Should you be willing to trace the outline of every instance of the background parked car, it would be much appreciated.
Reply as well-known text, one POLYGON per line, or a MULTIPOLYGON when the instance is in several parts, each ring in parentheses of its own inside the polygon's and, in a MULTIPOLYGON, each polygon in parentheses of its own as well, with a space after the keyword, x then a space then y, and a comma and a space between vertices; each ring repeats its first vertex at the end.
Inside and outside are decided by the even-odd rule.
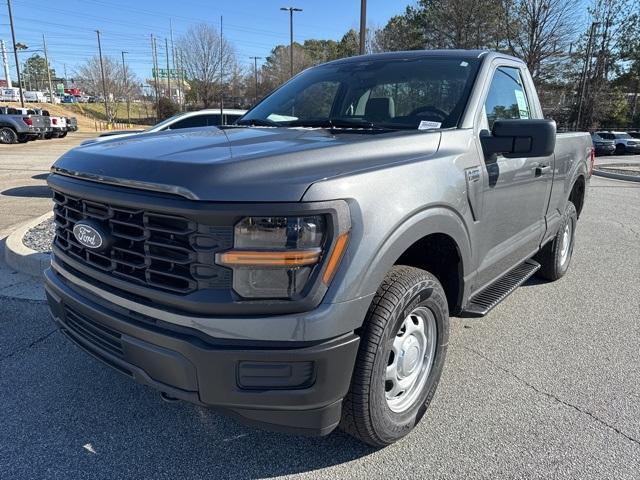
POLYGON ((615 153, 616 149, 615 141, 610 139, 606 139, 601 137, 595 132, 591 133, 591 137, 593 145, 594 146, 596 155, 611 155, 615 153))
POLYGON ((223 109, 223 115, 221 120, 219 109, 206 109, 198 111, 179 113, 161 122, 146 130, 129 130, 105 132, 98 137, 84 141, 82 145, 99 142, 116 138, 121 138, 137 134, 158 132, 170 130, 211 126, 227 125, 232 124, 246 113, 246 110, 232 109, 223 109))
POLYGON ((68 130, 67 129, 67 123, 65 117, 57 116, 52 116, 51 119, 52 132, 51 135, 54 138, 64 138, 67 134, 68 130))
POLYGON ((631 131, 627 133, 633 137, 633 138, 640 139, 640 131, 631 131))
POLYGON ((24 94, 24 101, 27 102, 39 102, 41 103, 46 102, 46 97, 44 93, 40 91, 25 91, 24 94))
POLYGON ((617 131, 600 131, 595 133, 603 139, 612 140, 615 142, 616 148, 615 153, 619 155, 627 153, 640 153, 640 140, 633 138, 629 133, 617 131))
POLYGON ((45 132, 40 135, 40 139, 50 139, 53 129, 50 115, 49 111, 37 108, 33 110, 39 115, 43 117, 45 121, 45 132))
POLYGON ((19 89, 15 87, 11 87, 9 88, 4 88, 0 89, 0 101, 15 102, 20 102, 20 96, 19 89))
POLYGON ((25 143, 28 141, 37 139, 42 133, 46 133, 45 121, 43 117, 35 114, 32 110, 22 109, 10 107, 0 107, 0 143, 8 144, 17 143, 25 143))

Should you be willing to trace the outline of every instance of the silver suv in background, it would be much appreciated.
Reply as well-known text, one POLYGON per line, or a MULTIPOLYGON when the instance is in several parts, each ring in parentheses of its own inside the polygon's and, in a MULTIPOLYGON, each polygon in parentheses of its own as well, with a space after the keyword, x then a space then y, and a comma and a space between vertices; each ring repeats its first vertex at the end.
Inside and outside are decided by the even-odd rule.
POLYGON ((594 133, 602 139, 611 140, 615 142, 615 153, 619 155, 630 153, 635 154, 640 153, 640 139, 634 137, 628 133, 619 131, 599 131, 594 133))
POLYGON ((234 123, 246 113, 246 110, 232 109, 223 109, 223 116, 220 115, 220 109, 205 109, 196 111, 179 113, 147 129, 114 131, 105 132, 96 138, 85 140, 82 145, 100 142, 107 140, 120 139, 133 135, 144 133, 155 133, 164 131, 211 126, 229 125, 234 123))

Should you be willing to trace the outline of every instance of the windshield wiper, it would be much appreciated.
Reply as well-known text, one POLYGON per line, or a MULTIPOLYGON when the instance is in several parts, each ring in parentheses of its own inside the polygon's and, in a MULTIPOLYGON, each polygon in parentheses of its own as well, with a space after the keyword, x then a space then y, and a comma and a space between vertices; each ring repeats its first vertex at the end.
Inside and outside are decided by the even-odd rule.
POLYGON ((236 121, 236 125, 257 126, 262 126, 277 127, 281 126, 281 125, 271 120, 266 119, 254 118, 249 119, 244 119, 236 121))
POLYGON ((362 119, 354 119, 342 117, 335 117, 333 118, 318 120, 300 120, 291 122, 286 126, 293 127, 297 126, 306 127, 341 129, 381 129, 386 130, 386 128, 376 126, 373 122, 362 119))

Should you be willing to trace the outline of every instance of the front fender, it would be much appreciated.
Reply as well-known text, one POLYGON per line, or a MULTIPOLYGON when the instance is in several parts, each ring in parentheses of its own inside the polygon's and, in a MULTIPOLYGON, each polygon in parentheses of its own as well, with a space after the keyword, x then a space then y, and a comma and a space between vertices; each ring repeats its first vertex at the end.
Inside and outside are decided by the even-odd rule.
POLYGON ((408 217, 398 221, 394 227, 387 230, 389 234, 374 242, 370 236, 361 239, 355 238, 349 247, 350 251, 335 282, 330 289, 329 296, 331 302, 340 302, 370 296, 377 291, 385 276, 404 252, 416 242, 428 235, 437 233, 449 236, 456 244, 462 265, 463 280, 468 277, 472 271, 472 251, 469 233, 462 218, 452 209, 444 206, 435 206, 414 213, 408 217))

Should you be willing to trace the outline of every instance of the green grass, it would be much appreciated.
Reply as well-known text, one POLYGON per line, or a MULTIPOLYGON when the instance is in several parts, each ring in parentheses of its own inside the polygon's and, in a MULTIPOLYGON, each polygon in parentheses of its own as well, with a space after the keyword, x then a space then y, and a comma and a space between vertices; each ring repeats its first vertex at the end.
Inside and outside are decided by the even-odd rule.
MULTIPOLYGON (((131 123, 140 123, 145 124, 154 123, 153 119, 155 112, 153 104, 149 103, 131 103, 130 110, 131 123)), ((77 103, 75 104, 65 104, 69 109, 85 115, 96 120, 103 121, 107 120, 104 109, 104 103, 77 103)), ((127 108, 126 103, 116 103, 116 123, 127 123, 127 108)))

